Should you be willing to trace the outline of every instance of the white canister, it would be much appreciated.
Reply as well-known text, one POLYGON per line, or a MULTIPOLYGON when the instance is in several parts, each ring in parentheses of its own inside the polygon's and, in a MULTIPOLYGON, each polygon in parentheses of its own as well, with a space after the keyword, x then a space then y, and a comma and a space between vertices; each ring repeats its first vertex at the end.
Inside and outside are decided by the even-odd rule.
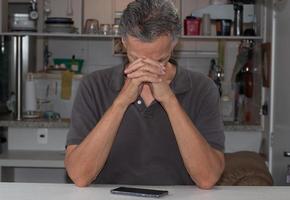
POLYGON ((202 35, 209 36, 211 35, 211 21, 210 14, 203 14, 202 19, 201 25, 201 29, 202 35))
POLYGON ((25 86, 25 103, 24 110, 27 111, 36 111, 37 109, 36 94, 35 87, 35 83, 33 79, 33 74, 31 73, 27 73, 27 76, 25 86))

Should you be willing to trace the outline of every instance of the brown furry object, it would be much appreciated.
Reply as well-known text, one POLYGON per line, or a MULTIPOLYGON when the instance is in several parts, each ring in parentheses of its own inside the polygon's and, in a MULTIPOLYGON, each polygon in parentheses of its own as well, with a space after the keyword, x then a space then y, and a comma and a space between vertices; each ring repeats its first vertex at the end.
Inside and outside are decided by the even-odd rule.
POLYGON ((254 152, 242 151, 244 152, 228 153, 225 154, 225 162, 226 164, 224 172, 222 176, 216 185, 237 186, 273 186, 273 180, 271 175, 267 167, 263 158, 258 154, 254 152))

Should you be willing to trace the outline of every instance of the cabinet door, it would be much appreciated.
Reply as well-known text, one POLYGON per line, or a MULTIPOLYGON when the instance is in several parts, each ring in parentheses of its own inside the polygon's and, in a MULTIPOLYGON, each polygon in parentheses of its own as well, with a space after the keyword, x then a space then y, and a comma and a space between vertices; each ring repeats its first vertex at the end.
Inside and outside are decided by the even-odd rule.
POLYGON ((290 165, 290 158, 284 157, 284 152, 290 151, 290 125, 289 121, 290 117, 290 93, 289 89, 290 59, 289 55, 290 49, 290 42, 289 38, 290 32, 289 20, 290 16, 290 1, 275 1, 279 3, 283 3, 283 7, 278 5, 275 7, 278 8, 274 16, 274 20, 276 23, 276 28, 275 33, 276 35, 273 50, 274 48, 274 63, 275 65, 273 70, 274 76, 274 81, 273 79, 274 87, 273 97, 274 99, 273 116, 272 157, 272 172, 275 184, 280 185, 286 185, 286 180, 287 166, 290 165))
POLYGON ((134 0, 114 0, 115 10, 115 12, 121 12, 126 8, 129 3, 133 1, 134 0))
POLYGON ((73 16, 68 16, 67 10, 68 12, 68 7, 67 0, 51 0, 51 12, 49 16, 50 17, 72 17, 74 22, 74 26, 79 29, 77 30, 80 32, 82 31, 83 23, 82 25, 83 20, 82 18, 83 4, 83 0, 73 1, 72 2, 72 6, 73 16))
POLYGON ((7 10, 8 12, 8 4, 7 0, 0 0, 0 33, 2 32, 6 32, 7 30, 8 15, 7 10))
MULTIPOLYGON (((121 12, 126 8, 129 3, 133 1, 134 0, 114 0, 114 4, 113 2, 115 8, 115 12, 121 12)), ((179 10, 180 6, 180 0, 172 0, 173 4, 174 3, 178 10, 179 10)))
POLYGON ((99 20, 99 23, 102 24, 112 24, 113 22, 113 12, 112 14, 113 8, 113 0, 85 0, 84 3, 84 19, 95 19, 99 20))

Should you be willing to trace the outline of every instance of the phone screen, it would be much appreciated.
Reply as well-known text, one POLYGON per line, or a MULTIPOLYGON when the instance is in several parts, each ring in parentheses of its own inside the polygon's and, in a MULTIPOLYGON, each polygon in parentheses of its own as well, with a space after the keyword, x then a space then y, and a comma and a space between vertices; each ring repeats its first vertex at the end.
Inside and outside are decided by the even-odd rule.
POLYGON ((160 190, 147 189, 139 188, 124 187, 121 187, 111 190, 111 193, 114 194, 119 194, 135 196, 148 197, 153 197, 158 198, 168 194, 168 191, 160 190))

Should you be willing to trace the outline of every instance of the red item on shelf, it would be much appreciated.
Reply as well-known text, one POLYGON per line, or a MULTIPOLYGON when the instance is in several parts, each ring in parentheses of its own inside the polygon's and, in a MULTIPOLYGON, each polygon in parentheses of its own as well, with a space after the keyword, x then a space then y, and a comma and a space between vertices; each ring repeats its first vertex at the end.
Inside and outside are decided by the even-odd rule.
POLYGON ((200 31, 201 19, 199 18, 193 17, 191 16, 184 19, 184 35, 200 35, 200 31))

